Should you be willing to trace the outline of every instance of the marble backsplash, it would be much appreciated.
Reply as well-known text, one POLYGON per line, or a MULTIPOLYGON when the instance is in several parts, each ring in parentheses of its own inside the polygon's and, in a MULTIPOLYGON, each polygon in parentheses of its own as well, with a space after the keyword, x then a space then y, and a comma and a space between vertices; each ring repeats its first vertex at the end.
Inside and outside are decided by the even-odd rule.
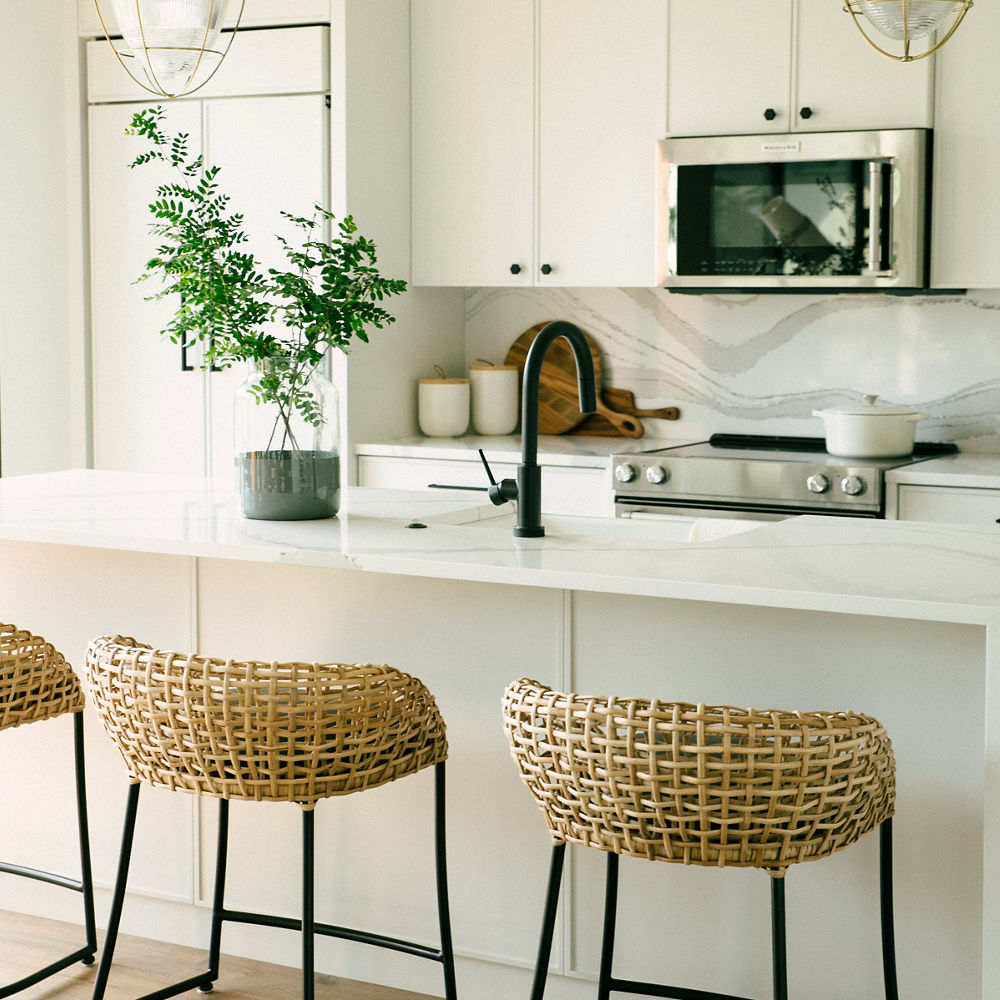
POLYGON ((881 401, 914 406, 929 416, 916 426, 919 440, 956 440, 965 451, 1000 452, 1000 290, 991 290, 951 296, 898 297, 883 295, 683 295, 656 289, 550 289, 474 288, 465 292, 466 361, 482 358, 501 364, 511 343, 526 329, 549 318, 573 321, 595 339, 601 351, 605 385, 634 391, 638 407, 679 406, 682 418, 675 422, 645 420, 647 435, 692 438, 720 431, 823 436, 823 426, 812 410, 859 400, 862 393, 877 394, 881 401))

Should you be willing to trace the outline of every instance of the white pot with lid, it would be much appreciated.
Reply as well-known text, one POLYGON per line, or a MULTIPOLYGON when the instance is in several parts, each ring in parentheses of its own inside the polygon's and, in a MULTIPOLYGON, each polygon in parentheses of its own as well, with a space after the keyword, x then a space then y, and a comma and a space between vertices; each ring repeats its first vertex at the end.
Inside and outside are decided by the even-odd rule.
POLYGON ((908 406, 877 405, 875 395, 865 395, 861 404, 813 411, 813 415, 823 418, 827 451, 831 454, 843 457, 872 458, 883 458, 909 455, 913 449, 916 422, 928 416, 908 406))

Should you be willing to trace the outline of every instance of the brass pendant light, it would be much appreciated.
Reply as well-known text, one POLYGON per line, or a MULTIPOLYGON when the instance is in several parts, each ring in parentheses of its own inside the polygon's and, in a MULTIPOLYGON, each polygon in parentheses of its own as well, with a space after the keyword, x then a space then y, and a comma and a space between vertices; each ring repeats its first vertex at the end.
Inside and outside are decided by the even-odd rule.
POLYGON ((103 12, 101 0, 94 0, 101 26, 119 62, 136 84, 158 97, 173 98, 192 93, 207 83, 218 69, 229 50, 243 15, 246 0, 241 0, 235 27, 223 43, 222 29, 231 0, 102 0, 107 13, 103 12))
POLYGON ((852 17, 859 30, 873 48, 886 57, 903 62, 909 62, 924 58, 936 51, 948 41, 972 6, 974 0, 846 0, 845 9, 852 17), (890 51, 876 43, 861 22, 859 15, 888 39, 902 43, 902 54, 890 51), (910 43, 936 32, 940 36, 933 46, 917 54, 911 54, 910 43), (950 25, 945 25, 949 17, 953 18, 950 25))

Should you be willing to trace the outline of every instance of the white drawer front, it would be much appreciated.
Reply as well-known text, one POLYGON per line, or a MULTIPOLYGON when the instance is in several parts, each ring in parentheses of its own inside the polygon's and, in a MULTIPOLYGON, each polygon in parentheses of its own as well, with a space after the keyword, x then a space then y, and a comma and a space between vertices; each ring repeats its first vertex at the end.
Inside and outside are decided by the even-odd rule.
POLYGON ((932 521, 946 523, 983 525, 999 523, 1000 519, 1000 491, 984 489, 901 485, 898 489, 898 520, 932 521))
MULTIPOLYGON (((358 456, 359 486, 399 489, 423 489, 435 486, 470 487, 485 487, 487 483, 484 470, 478 462, 368 456, 358 456)), ((582 516, 613 516, 613 502, 610 480, 605 470, 542 466, 542 513, 582 516)), ((516 478, 517 464, 490 463, 495 479, 516 478)), ((485 503, 485 494, 470 494, 470 498, 481 497, 485 503)))

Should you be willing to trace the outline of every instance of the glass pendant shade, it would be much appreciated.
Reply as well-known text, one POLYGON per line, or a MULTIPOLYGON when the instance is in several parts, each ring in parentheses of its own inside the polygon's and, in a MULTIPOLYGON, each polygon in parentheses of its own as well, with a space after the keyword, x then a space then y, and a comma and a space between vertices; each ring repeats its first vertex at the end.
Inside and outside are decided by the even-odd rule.
POLYGON ((905 62, 923 58, 936 51, 950 38, 972 5, 972 0, 847 0, 845 9, 850 13, 859 29, 872 47, 885 56, 905 62), (864 29, 859 20, 859 14, 885 38, 902 43, 902 54, 893 53, 878 45, 864 29), (939 37, 937 43, 916 55, 910 53, 910 43, 937 33, 939 37))
MULTIPOLYGON (((159 96, 170 98, 190 93, 207 83, 224 59, 235 32, 223 39, 222 29, 232 0, 102 0, 94 0, 101 22, 121 64, 140 87, 159 96), (121 42, 110 40, 113 34, 121 35, 121 42)), ((237 27, 242 16, 245 0, 241 0, 237 27)))

